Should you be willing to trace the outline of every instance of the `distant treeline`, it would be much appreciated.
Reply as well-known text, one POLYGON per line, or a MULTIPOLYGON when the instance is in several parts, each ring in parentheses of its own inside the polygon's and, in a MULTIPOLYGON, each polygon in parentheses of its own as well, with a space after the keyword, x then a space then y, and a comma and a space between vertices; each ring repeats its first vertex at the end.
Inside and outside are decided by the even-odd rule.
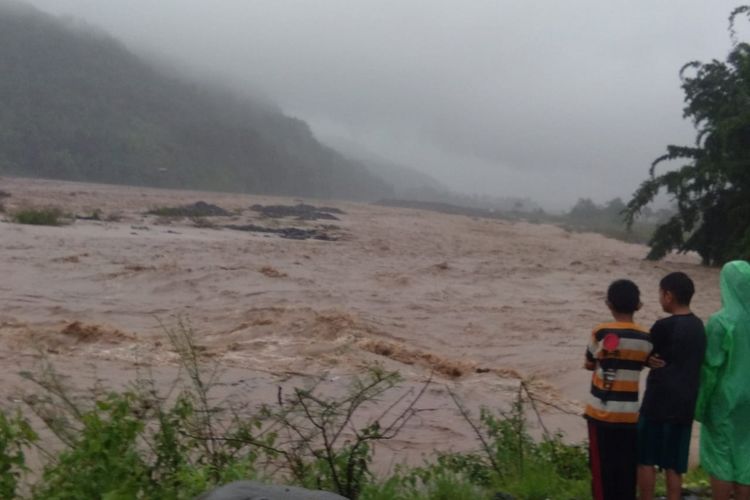
POLYGON ((524 220, 531 222, 556 224, 569 230, 595 232, 610 237, 630 242, 645 243, 649 241, 657 225, 669 219, 674 213, 672 209, 663 208, 655 211, 646 207, 640 220, 629 228, 627 227, 624 212, 627 205, 618 197, 600 205, 587 198, 582 198, 568 211, 561 214, 550 214, 539 208, 529 209, 533 204, 519 200, 509 208, 484 208, 480 206, 469 206, 436 201, 418 201, 406 199, 385 199, 377 203, 386 206, 427 210, 454 215, 495 219, 524 220))
POLYGON ((641 243, 647 243, 658 225, 669 219, 674 213, 673 209, 665 208, 654 210, 648 207, 644 210, 642 218, 629 228, 626 223, 626 205, 619 197, 600 205, 587 198, 581 198, 568 212, 556 217, 553 216, 552 221, 561 223, 566 228, 578 231, 588 231, 600 233, 610 237, 627 241, 641 243))
POLYGON ((513 212, 497 211, 491 209, 470 207, 443 202, 433 201, 423 201, 407 199, 385 199, 378 202, 379 205, 385 206, 426 210, 453 215, 462 215, 472 217, 492 218, 505 219, 510 218, 513 212))
POLYGON ((272 106, 166 75, 129 52, 122 44, 103 33, 49 16, 26 4, 0 0, 0 174, 142 185, 357 199, 373 199, 391 195, 392 188, 357 162, 351 161, 317 141, 305 122, 285 116, 272 106))

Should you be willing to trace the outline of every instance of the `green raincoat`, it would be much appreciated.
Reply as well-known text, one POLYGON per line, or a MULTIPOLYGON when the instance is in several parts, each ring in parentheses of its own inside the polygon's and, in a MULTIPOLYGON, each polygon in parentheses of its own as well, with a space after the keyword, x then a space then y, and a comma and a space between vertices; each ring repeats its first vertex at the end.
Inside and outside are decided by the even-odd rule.
POLYGON ((743 261, 734 261, 726 264, 720 274, 722 309, 709 318, 707 326, 707 349, 701 373, 701 384, 696 411, 696 419, 702 422, 700 449, 701 466, 716 479, 750 485, 750 263, 743 261))

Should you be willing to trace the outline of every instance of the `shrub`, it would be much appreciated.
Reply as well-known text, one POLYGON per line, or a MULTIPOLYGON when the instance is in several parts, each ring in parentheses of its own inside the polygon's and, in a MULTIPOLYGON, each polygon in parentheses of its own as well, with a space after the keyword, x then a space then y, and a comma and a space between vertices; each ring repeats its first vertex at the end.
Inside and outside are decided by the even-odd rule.
POLYGON ((510 493, 524 499, 567 498, 585 498, 590 494, 589 487, 590 478, 587 453, 585 445, 568 445, 563 442, 561 433, 551 435, 545 429, 542 441, 534 441, 529 434, 525 413, 527 404, 538 414, 533 396, 525 382, 522 382, 517 399, 509 411, 495 414, 485 408, 481 409, 479 421, 475 423, 456 395, 452 395, 461 414, 473 429, 482 447, 482 454, 443 454, 438 461, 439 471, 444 470, 463 475, 476 484, 481 484, 510 493), (524 391, 527 396, 527 402, 523 399, 524 391))
POLYGON ((374 446, 379 442, 394 438, 418 411, 415 406, 431 382, 427 381, 418 392, 408 400, 409 392, 403 394, 397 401, 406 403, 403 409, 395 410, 395 405, 386 406, 380 414, 357 426, 353 423, 363 407, 377 402, 383 394, 396 387, 400 380, 398 373, 385 371, 377 365, 370 368, 364 376, 353 381, 349 393, 341 397, 327 397, 312 389, 295 389, 289 397, 284 400, 280 394, 277 409, 265 408, 266 418, 283 438, 277 446, 277 450, 286 463, 286 468, 294 481, 302 486, 333 491, 351 499, 358 499, 365 486, 374 479, 370 471, 374 446))
POLYGON ((0 411, 0 498, 15 498, 20 478, 28 471, 25 460, 24 448, 28 447, 38 439, 37 435, 31 428, 27 420, 19 414, 8 418, 5 413, 0 411))
POLYGON ((52 207, 53 208, 45 208, 35 209, 37 208, 24 209, 17 211, 12 215, 12 220, 17 223, 22 224, 56 226, 63 225, 63 213, 60 209, 52 207))
POLYGON ((23 373, 25 377, 43 389, 43 394, 24 397, 27 404, 65 447, 45 465, 41 479, 33 487, 34 498, 55 499, 84 498, 129 499, 133 498, 190 499, 218 484, 254 476, 254 467, 258 454, 247 428, 255 423, 250 419, 233 419, 226 430, 217 426, 214 417, 215 409, 208 404, 207 392, 212 386, 202 379, 197 367, 197 348, 191 341, 175 337, 176 349, 190 349, 182 353, 188 376, 188 386, 173 396, 161 396, 152 380, 139 380, 128 390, 95 397, 94 402, 75 398, 59 383, 60 377, 47 365, 38 373, 23 373))
POLYGON ((97 401, 94 408, 80 415, 79 421, 83 426, 68 449, 59 454, 56 461, 45 467, 42 481, 34 490, 35 496, 48 499, 89 498, 138 498, 138 494, 147 478, 147 466, 137 448, 137 438, 144 428, 144 423, 131 411, 135 400, 132 394, 126 393, 121 395, 111 394, 97 401))

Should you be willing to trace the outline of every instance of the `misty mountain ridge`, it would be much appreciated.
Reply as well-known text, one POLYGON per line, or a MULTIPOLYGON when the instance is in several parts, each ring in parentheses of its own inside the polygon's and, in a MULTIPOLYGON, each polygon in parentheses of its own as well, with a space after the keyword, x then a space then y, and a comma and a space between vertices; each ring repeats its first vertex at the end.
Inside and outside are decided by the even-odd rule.
POLYGON ((416 190, 427 189, 438 191, 449 191, 446 186, 431 176, 412 167, 402 165, 387 159, 369 150, 365 147, 351 140, 338 136, 322 136, 321 141, 329 145, 346 157, 363 165, 374 174, 382 177, 385 181, 394 186, 396 196, 402 196, 406 193, 416 190))
POLYGON ((381 200, 386 204, 414 208, 437 209, 442 212, 475 214, 474 210, 485 211, 489 213, 500 212, 525 213, 541 211, 540 205, 527 197, 492 196, 488 195, 471 195, 454 191, 431 176, 412 167, 399 164, 384 158, 353 141, 341 137, 325 136, 320 139, 330 145, 347 157, 361 164, 393 186, 395 199, 381 200))
POLYGON ((56 18, 19 1, 0 0, 0 123, 0 174, 84 181, 271 194, 358 199, 375 199, 393 195, 392 187, 361 164, 320 143, 304 121, 283 115, 274 105, 168 74, 130 52, 124 45, 102 31, 78 21, 56 18))

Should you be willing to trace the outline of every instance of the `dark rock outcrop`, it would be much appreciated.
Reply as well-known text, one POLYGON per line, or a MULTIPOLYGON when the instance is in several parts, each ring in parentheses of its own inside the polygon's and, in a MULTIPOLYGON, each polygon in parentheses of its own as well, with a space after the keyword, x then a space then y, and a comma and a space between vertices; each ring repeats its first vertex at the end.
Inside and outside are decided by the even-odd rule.
POLYGON ((294 206, 278 205, 271 205, 267 206, 259 205, 252 205, 251 210, 255 211, 266 217, 274 218, 295 217, 299 220, 339 220, 334 214, 345 214, 342 210, 332 207, 317 207, 301 203, 294 206))
POLYGON ((246 225, 226 225, 225 228, 242 231, 276 234, 283 238, 289 239, 300 240, 312 239, 324 241, 337 241, 336 237, 331 235, 325 231, 317 229, 304 229, 292 227, 278 228, 272 228, 260 226, 252 224, 246 225))

